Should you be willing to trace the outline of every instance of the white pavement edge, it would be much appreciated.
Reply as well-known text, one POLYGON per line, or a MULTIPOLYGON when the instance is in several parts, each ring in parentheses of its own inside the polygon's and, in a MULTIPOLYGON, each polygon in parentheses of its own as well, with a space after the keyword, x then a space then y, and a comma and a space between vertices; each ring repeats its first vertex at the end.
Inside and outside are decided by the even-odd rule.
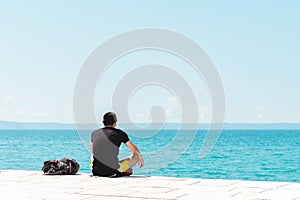
POLYGON ((0 173, 0 200, 21 199, 45 199, 70 199, 74 200, 79 199, 103 199, 107 200, 111 199, 115 200, 120 199, 149 199, 158 200, 177 199, 181 200, 186 199, 217 199, 224 200, 228 199, 243 200, 300 200, 300 183, 251 181, 229 180, 198 179, 182 178, 137 176, 117 178, 94 177, 88 174, 51 176, 41 174, 43 172, 29 171, 2 170, 0 173))

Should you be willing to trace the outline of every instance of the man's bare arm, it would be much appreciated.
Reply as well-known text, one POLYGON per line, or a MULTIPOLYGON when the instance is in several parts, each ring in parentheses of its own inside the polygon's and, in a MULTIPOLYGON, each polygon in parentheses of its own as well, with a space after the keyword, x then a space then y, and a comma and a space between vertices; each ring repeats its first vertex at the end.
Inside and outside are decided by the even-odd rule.
POLYGON ((130 141, 129 141, 124 144, 130 149, 132 153, 136 154, 140 157, 139 158, 138 164, 140 168, 144 166, 144 161, 142 156, 138 148, 130 141))
POLYGON ((90 149, 92 154, 93 154, 93 143, 91 141, 90 145, 90 149))

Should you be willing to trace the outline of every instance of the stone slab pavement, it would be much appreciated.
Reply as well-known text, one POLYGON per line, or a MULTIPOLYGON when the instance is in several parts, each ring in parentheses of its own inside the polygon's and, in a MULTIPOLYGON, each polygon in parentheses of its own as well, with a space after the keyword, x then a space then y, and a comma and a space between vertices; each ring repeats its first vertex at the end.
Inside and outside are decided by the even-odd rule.
POLYGON ((114 178, 94 177, 88 174, 56 176, 43 175, 43 172, 31 171, 1 170, 0 173, 0 200, 21 199, 23 200, 30 199, 46 200, 51 199, 67 199, 78 200, 85 199, 89 200, 100 199, 110 200, 129 199, 135 200, 146 199, 161 200, 176 199, 180 200, 203 199, 216 199, 225 200, 229 199, 240 200, 300 200, 300 183, 251 181, 231 180, 197 179, 183 178, 135 176, 128 177, 114 178))

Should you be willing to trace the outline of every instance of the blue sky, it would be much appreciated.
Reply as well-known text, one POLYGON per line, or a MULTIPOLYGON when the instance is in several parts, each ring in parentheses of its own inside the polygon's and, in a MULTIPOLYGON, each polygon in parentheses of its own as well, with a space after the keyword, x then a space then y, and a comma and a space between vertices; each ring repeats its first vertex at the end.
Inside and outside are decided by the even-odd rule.
MULTIPOLYGON (((134 29, 146 27, 155 27, 174 30, 186 35, 203 47, 214 62, 222 78, 226 96, 226 122, 300 122, 300 98, 299 91, 300 81, 299 77, 300 67, 299 55, 300 51, 300 3, 296 1, 169 1, 25 1, 2 1, 0 9, 0 57, 0 120, 23 121, 39 121, 72 122, 73 92, 77 76, 82 65, 92 51, 103 42, 120 33, 134 29)), ((143 52, 119 60, 107 73, 104 79, 114 79, 114 84, 118 83, 118 77, 130 69, 133 64, 139 64, 153 60, 174 65, 174 68, 186 77, 195 91, 200 102, 199 111, 202 122, 209 122, 211 114, 211 104, 203 83, 193 76, 193 71, 183 70, 181 61, 159 52, 143 52), (124 65, 120 73, 116 66, 124 65)), ((176 101, 171 93, 156 87, 149 87, 134 96, 129 104, 130 116, 136 121, 147 121, 149 117, 149 110, 153 105, 162 104, 169 113, 167 121, 180 121, 180 110, 176 101), (159 98, 154 94, 160 93, 159 98)), ((111 108, 109 102, 102 102, 99 90, 95 96, 95 111, 99 116, 111 108)))

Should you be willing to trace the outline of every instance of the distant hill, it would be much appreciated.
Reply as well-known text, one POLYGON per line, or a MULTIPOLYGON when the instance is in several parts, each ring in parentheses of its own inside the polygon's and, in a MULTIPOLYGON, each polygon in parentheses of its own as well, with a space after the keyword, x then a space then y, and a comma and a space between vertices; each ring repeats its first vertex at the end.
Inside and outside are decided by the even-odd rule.
MULTIPOLYGON (((0 121, 0 130, 73 130, 77 128, 75 124, 48 122, 38 123, 40 122, 20 122, 4 121, 0 121)), ((253 123, 225 123, 223 129, 230 130, 261 130, 265 129, 272 130, 300 130, 300 123, 271 123, 267 124, 265 123, 261 124, 253 123)), ((178 123, 167 123, 163 125, 163 129, 177 129, 181 128, 186 129, 194 129, 194 127, 198 127, 198 129, 208 129, 210 124, 197 124, 199 125, 191 124, 184 124, 182 125, 178 123)), ((140 127, 144 127, 147 129, 154 129, 161 128, 161 124, 153 124, 150 126, 146 126, 149 124, 143 123, 139 123, 136 125, 140 127)), ((102 125, 85 124, 80 126, 82 130, 83 129, 94 129, 102 125)), ((125 123, 117 125, 121 128, 126 129, 135 129, 135 127, 130 124, 125 123)))
MULTIPOLYGON (((262 124, 256 123, 225 123, 224 122, 223 129, 228 130, 300 130, 300 123, 260 123, 262 124)), ((163 126, 165 130, 166 129, 180 129, 178 128, 187 129, 193 129, 196 127, 199 129, 203 130, 207 130, 210 126, 211 125, 207 123, 193 124, 187 124, 171 123, 167 123, 163 126)), ((161 128, 161 125, 157 124, 153 124, 151 127, 147 127, 147 124, 136 124, 139 125, 137 126, 151 128, 149 129, 161 128)), ((127 129, 134 129, 133 125, 127 124, 120 124, 121 127, 127 129)))
POLYGON ((74 124, 59 123, 49 122, 44 123, 34 122, 18 122, 4 121, 0 121, 0 130, 10 129, 21 130, 67 130, 71 129, 70 130, 75 128, 74 124))

